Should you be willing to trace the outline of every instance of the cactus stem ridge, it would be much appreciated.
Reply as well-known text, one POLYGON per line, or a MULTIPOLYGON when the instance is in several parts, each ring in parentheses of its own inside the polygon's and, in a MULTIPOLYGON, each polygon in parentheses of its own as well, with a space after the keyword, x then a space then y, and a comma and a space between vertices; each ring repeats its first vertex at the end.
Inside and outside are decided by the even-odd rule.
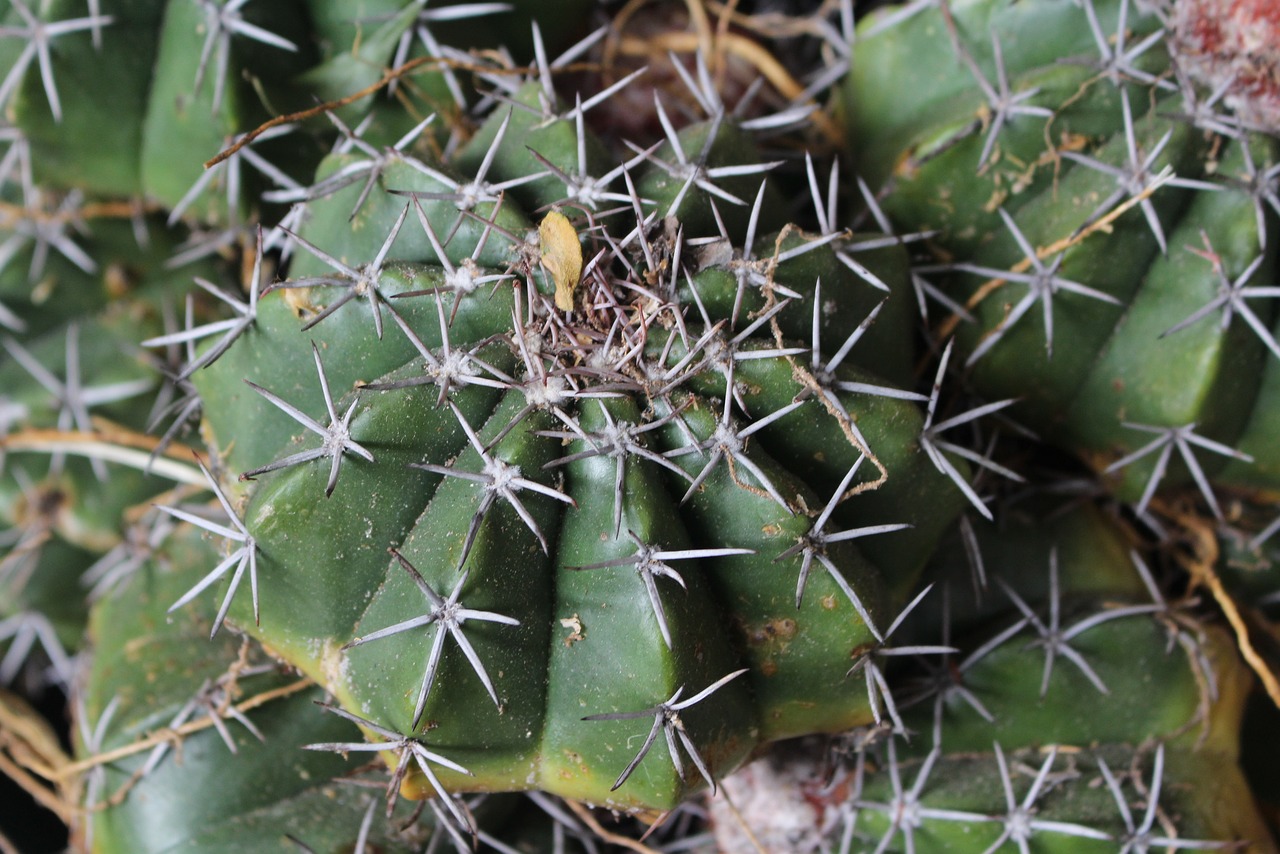
MULTIPOLYGON (((823 309, 821 298, 821 278, 815 282, 812 324, 812 344, 810 354, 810 370, 823 396, 847 421, 862 445, 866 446, 867 442, 836 392, 841 391, 919 402, 927 402, 929 397, 912 391, 876 384, 837 379, 836 372, 853 347, 872 324, 888 299, 882 300, 852 332, 832 357, 824 364, 822 358, 821 333, 821 317, 823 309)), ((812 391, 807 388, 802 393, 806 398, 812 391)))
POLYGON ((870 644, 865 644, 854 651, 855 661, 846 673, 846 679, 861 669, 864 674, 869 702, 875 723, 880 726, 883 722, 882 706, 893 722, 892 732, 896 735, 906 734, 907 730, 893 698, 885 675, 876 658, 912 655, 948 655, 958 653, 958 649, 948 645, 914 645, 898 647, 888 646, 888 640, 913 610, 933 588, 934 584, 929 584, 903 609, 884 633, 882 639, 870 644))
POLYGON ((1249 145, 1241 145, 1239 149, 1244 158, 1245 174, 1233 181, 1252 197, 1255 210, 1256 224, 1260 251, 1267 249, 1267 218, 1266 207, 1269 206, 1276 214, 1280 216, 1280 162, 1259 171, 1249 145))
POLYGON ((330 498, 336 486, 343 457, 349 452, 371 463, 375 461, 372 453, 350 438, 350 423, 358 403, 353 400, 345 413, 338 417, 317 347, 313 341, 311 346, 329 419, 329 426, 325 427, 272 392, 246 379, 243 381, 279 409, 310 430, 323 438, 319 447, 292 454, 241 474, 240 481, 252 480, 262 474, 326 457, 331 457, 330 473, 325 489, 325 496, 330 498))
POLYGON ((726 392, 720 415, 711 436, 697 443, 667 452, 668 457, 711 451, 708 461, 691 483, 681 500, 682 505, 698 490, 722 460, 726 461, 734 481, 750 491, 760 491, 744 483, 737 474, 737 466, 741 466, 751 474, 766 494, 787 512, 794 515, 794 510, 765 473, 746 453, 748 437, 802 405, 805 401, 794 401, 768 415, 755 419, 746 428, 739 428, 732 416, 732 402, 736 395, 731 361, 726 374, 726 392))
MULTIPOLYGON (((391 67, 401 67, 409 61, 409 54, 415 35, 431 59, 440 60, 445 54, 429 28, 432 22, 461 20, 509 11, 513 8, 511 3, 491 2, 475 2, 443 7, 420 8, 412 24, 406 29, 398 41, 391 67)), ((466 110, 467 102, 456 74, 449 62, 439 62, 438 69, 443 78, 456 106, 461 110, 466 110)), ((372 16, 371 21, 386 22, 397 16, 389 12, 386 16, 372 16)), ((388 94, 394 94, 399 83, 398 77, 388 82, 388 94)))
POLYGON ((903 530, 911 525, 900 523, 866 526, 828 534, 822 531, 834 510, 844 496, 858 470, 867 458, 865 454, 861 454, 846 474, 830 499, 807 533, 798 539, 796 543, 775 558, 774 563, 803 553, 796 589, 796 609, 800 608, 813 560, 817 559, 849 599, 868 629, 878 642, 883 642, 885 638, 879 631, 862 601, 839 569, 828 555, 826 549, 828 544, 877 534, 903 530))
POLYGON ((333 174, 309 187, 288 188, 264 193, 262 197, 265 201, 293 203, 314 201, 334 194, 364 177, 364 183, 348 218, 349 223, 354 220, 389 164, 396 162, 405 162, 423 166, 422 162, 405 153, 405 149, 417 140, 437 116, 431 113, 393 144, 380 150, 360 137, 373 116, 369 115, 353 130, 334 113, 328 110, 325 115, 338 129, 343 138, 334 147, 334 153, 347 153, 353 148, 366 155, 367 159, 356 160, 346 163, 333 174))
POLYGON ((870 211, 885 234, 884 240, 860 240, 856 243, 851 242, 846 231, 837 227, 837 207, 840 190, 838 159, 834 158, 828 180, 826 198, 824 202, 811 154, 806 151, 806 173, 819 233, 825 237, 833 235, 834 252, 838 260, 861 279, 887 295, 891 289, 880 277, 853 257, 853 252, 901 244, 919 239, 919 235, 908 235, 896 236, 892 234, 892 227, 862 179, 858 178, 859 186, 870 211))
POLYGON ((482 484, 484 494, 469 526, 458 563, 459 570, 464 566, 487 513, 498 499, 507 501, 538 540, 544 552, 548 552, 548 545, 544 534, 516 493, 526 489, 576 507, 573 498, 560 491, 521 476, 519 467, 492 456, 456 404, 450 399, 449 404, 459 424, 467 435, 472 447, 481 456, 482 472, 467 472, 454 467, 430 463, 414 463, 411 467, 447 476, 460 478, 482 484))
MULTIPOLYGON (((171 733, 178 733, 196 726, 196 713, 201 711, 231 754, 238 752, 234 739, 226 726, 226 718, 236 720, 261 742, 265 742, 265 737, 256 725, 232 701, 239 679, 271 672, 276 668, 271 663, 241 667, 238 663, 216 678, 205 679, 196 691, 179 709, 164 728, 171 733)), ((155 745, 134 779, 142 779, 156 769, 175 744, 175 740, 166 738, 155 745)))
POLYGON ((994 151, 997 138, 1005 125, 1018 116, 1035 116, 1046 118, 1053 116, 1053 111, 1047 108, 1024 103, 1039 93, 1039 87, 1021 90, 1016 93, 1011 92, 999 37, 993 27, 990 35, 997 82, 992 85, 967 49, 958 40, 953 45, 959 57, 969 69, 986 99, 983 109, 987 133, 977 164, 979 172, 987 166, 994 151))
POLYGON ((183 214, 216 178, 222 177, 226 202, 228 223, 238 224, 239 216, 242 164, 246 163, 281 188, 296 190, 302 188, 299 183, 254 150, 255 144, 272 140, 293 132, 298 126, 293 123, 284 123, 271 126, 246 141, 248 134, 240 134, 228 140, 228 156, 206 167, 199 177, 172 209, 166 223, 171 228, 181 220, 183 214))
POLYGON ((328 703, 317 703, 323 708, 383 737, 383 741, 304 744, 303 749, 343 753, 380 751, 390 749, 398 755, 397 766, 389 781, 387 789, 387 815, 390 816, 399 794, 400 784, 413 765, 417 766, 430 783, 437 796, 459 826, 472 836, 476 833, 475 825, 460 799, 449 795, 430 765, 435 764, 471 777, 472 772, 455 762, 429 749, 420 737, 400 733, 328 703))
POLYGON ((695 705, 737 677, 747 672, 747 668, 741 668, 722 677, 691 697, 681 700, 684 690, 683 684, 665 701, 647 709, 637 711, 594 714, 584 717, 583 721, 627 720, 653 716, 653 724, 641 748, 612 785, 611 791, 615 791, 623 785, 650 750, 659 732, 663 732, 667 743, 669 755, 678 776, 684 778, 684 769, 677 746, 677 739, 684 748, 713 793, 717 787, 715 780, 688 734, 678 713, 695 705))
POLYGON ((244 19, 241 10, 251 0, 227 0, 220 2, 213 0, 194 0, 200 6, 204 16, 204 39, 193 88, 193 95, 199 92, 208 69, 210 58, 213 57, 214 92, 211 113, 216 116, 220 109, 229 66, 231 40, 233 36, 240 36, 262 44, 295 53, 298 49, 294 43, 244 19))
POLYGON ((1046 831, 1075 837, 1102 840, 1111 840, 1110 835, 1102 831, 1073 823, 1035 819, 1035 805, 1039 797, 1053 787, 1046 788, 1050 772, 1056 760, 1058 749, 1056 745, 1049 747, 1046 757, 1021 803, 1016 800, 1008 764, 999 742, 994 742, 994 749, 1005 795, 1008 813, 995 819, 1004 825, 1001 835, 987 850, 988 854, 997 850, 1007 841, 1013 840, 1024 854, 1029 854, 1029 842, 1036 831, 1046 831))
MULTIPOLYGON (((624 486, 627 461, 631 457, 638 457, 655 463, 691 483, 694 477, 667 458, 644 445, 641 436, 647 432, 664 426, 679 415, 683 408, 676 409, 642 425, 616 420, 603 403, 598 403, 607 425, 602 431, 587 433, 588 450, 566 455, 548 462, 543 468, 569 464, 592 456, 610 456, 616 460, 614 499, 614 538, 620 534, 625 491, 624 486)), ((558 431, 541 431, 539 435, 566 440, 580 438, 576 432, 558 431)))
POLYGON ((1001 579, 997 579, 1011 600, 1038 636, 1030 645, 1042 647, 1046 653, 1041 684, 1041 698, 1047 694, 1054 664, 1059 654, 1071 661, 1101 694, 1109 694, 1110 690, 1081 653, 1070 646, 1071 640, 1103 622, 1123 617, 1156 612, 1161 608, 1158 604, 1137 605, 1104 610, 1083 619, 1064 630, 1061 626, 1061 596, 1057 548, 1050 549, 1049 562, 1049 620, 1047 625, 1014 589, 1001 579))
MULTIPOLYGON (((932 698, 935 731, 941 731, 944 710, 958 698, 989 723, 995 723, 995 717, 964 681, 965 673, 992 652, 1018 633, 1025 627, 1027 620, 1023 617, 980 645, 959 662, 955 662, 951 653, 944 653, 936 660, 920 659, 919 663, 927 672, 917 681, 918 691, 902 702, 904 708, 932 698)), ((942 617, 940 640, 945 645, 951 645, 951 606, 950 585, 944 583, 942 617)))
POLYGON ((409 574, 418 588, 430 603, 432 609, 428 613, 358 637, 343 646, 344 650, 403 632, 435 624, 436 629, 415 708, 412 726, 416 729, 420 722, 439 666, 445 634, 452 636, 486 689, 497 708, 502 708, 491 680, 477 653, 463 632, 463 625, 468 619, 513 626, 518 625, 520 620, 493 612, 466 608, 458 601, 462 589, 469 579, 470 571, 464 570, 446 599, 435 592, 409 560, 395 548, 389 552, 409 574))
POLYGON ((56 121, 61 122, 62 115, 60 101, 53 72, 53 65, 50 47, 53 39, 70 33, 93 30, 96 39, 100 39, 99 29, 113 22, 114 18, 91 13, 89 16, 52 22, 41 21, 28 7, 24 0, 12 0, 12 6, 26 23, 24 27, 0 26, 0 38, 21 38, 25 44, 0 86, 0 109, 5 106, 18 87, 33 60, 37 62, 50 111, 56 121))
POLYGON ((915 851, 915 832, 922 827, 926 819, 967 822, 988 822, 993 820, 990 816, 963 811, 937 808, 928 806, 922 802, 921 797, 935 763, 942 754, 941 746, 936 744, 920 765, 910 789, 904 789, 894 739, 889 739, 887 745, 887 767, 893 792, 892 798, 887 802, 876 802, 855 798, 853 804, 856 809, 868 809, 891 816, 890 824, 875 851, 884 852, 894 837, 902 833, 908 851, 915 851))
POLYGON ((711 558, 755 553, 752 549, 734 548, 720 548, 669 550, 658 549, 646 543, 633 531, 629 530, 628 535, 636 544, 636 551, 633 555, 582 566, 565 567, 570 570, 590 570, 623 566, 634 566, 636 572, 643 580, 664 641, 668 649, 672 649, 672 640, 661 599, 654 577, 661 576, 673 580, 683 588, 688 589, 680 573, 667 565, 666 561, 677 560, 711 558))
POLYGON ((939 438, 940 434, 951 427, 966 423, 1000 410, 1016 402, 1016 399, 1008 399, 983 405, 935 424, 933 422, 941 391, 942 382, 955 339, 950 339, 944 349, 927 404, 926 415, 919 443, 937 469, 944 474, 956 485, 975 508, 989 521, 993 519, 993 515, 983 499, 978 496, 973 487, 960 473, 943 451, 956 454, 982 467, 1020 482, 1024 480, 1020 475, 971 450, 939 438))
POLYGON ((1132 812, 1116 777, 1101 756, 1096 757, 1098 765, 1126 828, 1126 834, 1117 840, 1123 844, 1118 854, 1144 854, 1153 848, 1210 850, 1231 847, 1230 842, 1197 840, 1153 835, 1153 827, 1159 811, 1159 799, 1162 786, 1165 755, 1165 743, 1159 742, 1154 752, 1152 778, 1144 795, 1146 807, 1141 824, 1135 826, 1132 812))
POLYGON ((275 284, 267 290, 307 288, 324 286, 341 288, 346 291, 342 296, 330 303, 301 327, 305 332, 327 318, 352 299, 363 297, 368 301, 377 337, 381 339, 383 330, 381 309, 387 304, 378 287, 388 252, 398 235, 408 214, 409 205, 407 202, 372 260, 355 268, 351 267, 290 230, 285 229, 286 235, 327 264, 338 274, 289 280, 275 284))
POLYGON ((385 305, 393 320, 418 352, 425 364, 425 373, 419 377, 387 382, 359 383, 357 387, 362 390, 379 391, 391 390, 429 384, 438 386, 440 390, 436 405, 441 405, 455 386, 478 385, 500 389, 509 388, 512 380, 477 356, 473 350, 461 351, 453 349, 448 338, 448 324, 444 317, 442 301, 438 292, 433 294, 440 324, 441 343, 441 358, 437 358, 397 311, 389 303, 385 305), (484 376, 479 369, 487 370, 493 377, 484 376))
POLYGON ((1280 358, 1280 346, 1271 332, 1246 301, 1251 298, 1280 298, 1280 286, 1245 286, 1266 258, 1266 254, 1262 252, 1233 280, 1229 279, 1223 266, 1221 256, 1215 252, 1206 233, 1201 230, 1204 250, 1188 247, 1190 251, 1210 262, 1219 280, 1218 293, 1206 304, 1161 334, 1162 338, 1186 328, 1221 308, 1220 328, 1224 330, 1228 328, 1235 314, 1239 313, 1259 338, 1273 354, 1280 358))
POLYGON ((1182 460, 1217 519, 1222 520, 1222 513, 1206 476, 1192 449, 1193 445, 1220 455, 1252 463, 1253 458, 1249 455, 1218 442, 1198 435, 1194 431, 1197 423, 1169 427, 1128 422, 1122 422, 1123 427, 1153 434, 1157 437, 1144 446, 1112 463, 1104 470, 1104 474, 1111 474, 1148 455, 1158 451, 1158 456, 1143 493, 1136 507, 1138 513, 1144 512, 1166 471, 1172 451, 1176 448, 1182 460))
POLYGON ((1026 295, 1018 301, 998 326, 987 335, 966 361, 966 367, 970 367, 986 354, 1023 316, 1038 301, 1042 306, 1046 353, 1051 359, 1053 351, 1053 297, 1060 290, 1119 306, 1122 302, 1112 295, 1056 275, 1066 256, 1059 251, 1047 265, 1005 209, 1000 206, 999 213, 1006 227, 1017 243, 1032 271, 1001 270, 979 265, 964 263, 952 264, 950 269, 1007 281, 1024 283, 1028 289, 1026 295))
MULTIPOLYGON (((1130 4, 1129 0, 1120 0, 1115 36, 1109 36, 1104 32, 1098 19, 1094 0, 1085 0, 1082 4, 1099 56, 1096 60, 1088 61, 1089 65, 1099 70, 1100 75, 1119 88, 1123 82, 1134 81, 1171 91, 1178 87, 1173 82, 1145 71, 1138 67, 1137 60, 1150 49, 1163 41, 1165 35, 1162 30, 1156 30, 1134 45, 1130 46, 1126 42, 1131 33, 1127 25, 1130 4)), ((1073 64, 1076 60, 1064 58, 1062 63, 1073 64)))
MULTIPOLYGON (((1161 222, 1149 195, 1160 180, 1160 174, 1151 172, 1152 168, 1172 137, 1173 129, 1168 129, 1147 153, 1137 141, 1127 89, 1121 89, 1121 99, 1124 122, 1127 160, 1124 166, 1118 167, 1090 156, 1065 150, 1060 152, 1061 156, 1094 170, 1112 176, 1117 182, 1117 189, 1100 203, 1078 228, 1076 234, 1085 232, 1118 203, 1125 199, 1141 199, 1138 203, 1162 253, 1167 254, 1167 242, 1161 222)), ((1224 185, 1172 176, 1160 183, 1189 189, 1211 191, 1221 190, 1224 185)))
POLYGON ((211 630, 210 637, 216 636, 247 566, 250 576, 255 622, 259 620, 259 608, 257 574, 257 561, 258 549, 255 539, 236 513, 217 480, 198 457, 197 464, 233 527, 218 524, 195 513, 183 509, 158 505, 158 509, 176 518, 190 523, 233 542, 240 542, 240 547, 227 556, 212 570, 168 609, 170 613, 190 601, 224 574, 235 563, 236 569, 211 630))
MULTIPOLYGON (((436 255, 445 271, 444 288, 459 297, 469 294, 483 284, 503 281, 514 277, 509 273, 478 275, 479 269, 476 260, 484 248, 495 226, 494 222, 484 221, 484 230, 471 255, 456 265, 451 261, 422 206, 420 199, 415 196, 411 198, 415 213, 436 255)), ((395 296, 405 298, 422 294, 422 291, 410 291, 395 296)), ((459 304, 456 300, 454 306, 455 313, 459 304)), ((495 208, 494 219, 498 215, 495 208)))
POLYGON ((393 0, 357 19, 315 0, 0 0, 0 364, 0 475, 0 663, 0 684, 64 690, 77 762, 51 760, 72 848, 257 847, 500 850, 745 848, 836 852, 1232 849, 1272 843, 1252 669, 1280 697, 1255 641, 1280 599, 1263 573, 1280 563, 1270 434, 1280 405, 1280 284, 1275 274, 1280 188, 1276 123, 1240 103, 1242 77, 1219 84, 1207 30, 1235 8, 1189 23, 1179 3, 1264 5, 1266 0, 906 0, 855 14, 855 0, 809 0, 810 13, 765 2, 393 0), (225 146, 200 172, 190 150, 225 146))

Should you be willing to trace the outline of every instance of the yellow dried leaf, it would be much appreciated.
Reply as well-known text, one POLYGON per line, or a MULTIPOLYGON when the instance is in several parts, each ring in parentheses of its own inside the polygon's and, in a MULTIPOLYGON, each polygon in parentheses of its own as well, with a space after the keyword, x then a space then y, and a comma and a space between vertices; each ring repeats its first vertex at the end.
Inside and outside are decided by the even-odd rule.
POLYGON ((573 307, 573 293, 580 279, 583 263, 582 249, 576 232, 567 217, 555 210, 547 213, 539 225, 539 236, 541 245, 544 250, 541 261, 551 275, 555 285, 555 304, 561 311, 570 311, 573 307))

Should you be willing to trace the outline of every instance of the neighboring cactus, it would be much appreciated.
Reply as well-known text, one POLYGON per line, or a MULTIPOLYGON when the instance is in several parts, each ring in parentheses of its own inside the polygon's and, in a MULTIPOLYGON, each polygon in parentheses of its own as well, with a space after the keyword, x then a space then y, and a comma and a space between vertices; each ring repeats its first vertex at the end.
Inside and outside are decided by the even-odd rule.
POLYGON ((1158 18, 1125 3, 1088 3, 1084 15, 1056 4, 956 3, 945 27, 935 14, 922 15, 860 41, 860 57, 845 91, 851 126, 858 128, 858 169, 881 194, 884 211, 903 231, 930 231, 939 261, 924 273, 974 315, 956 327, 975 386, 983 393, 1021 399, 1011 413, 1056 442, 1089 459, 1142 511, 1162 478, 1197 484, 1216 515, 1220 512, 1207 480, 1223 485, 1275 490, 1274 432, 1269 429, 1270 389, 1280 353, 1273 330, 1275 242, 1267 243, 1267 222, 1276 212, 1275 139, 1212 112, 1189 79, 1172 74, 1158 18), (1051 43, 1036 36, 1047 27, 1056 33, 1051 43), (1164 470, 1172 449, 1182 458, 1164 470), (886 99, 890 78, 900 86, 886 99))
MULTIPOLYGON (((686 112, 655 90, 652 139, 613 139, 598 114, 645 85, 645 73, 579 92, 576 61, 609 34, 569 48, 582 2, 448 5, 380 0, 349 21, 326 2, 193 1, 12 3, 0 39, 0 104, 6 111, 0 262, 0 508, 12 549, 0 565, 0 681, 14 680, 37 640, 74 702, 80 762, 48 761, 75 815, 75 843, 94 851, 420 849, 434 839, 536 851, 571 837, 591 851, 592 806, 640 816, 675 810, 778 741, 816 734, 860 746, 827 762, 826 821, 809 842, 840 850, 1087 850, 1273 845, 1238 763, 1250 668, 1269 676, 1231 591, 1268 592, 1241 558, 1267 559, 1265 493, 1274 490, 1271 313, 1275 187, 1273 140, 1203 112, 1189 81, 1169 82, 1160 21, 1118 3, 984 0, 868 17, 855 50, 829 31, 816 91, 849 72, 841 96, 863 197, 883 234, 848 231, 836 166, 827 189, 799 127, 816 107, 782 67, 757 60, 792 103, 764 116, 724 102, 726 54, 672 60, 686 112), (1214 522, 1231 516, 1230 565, 1218 568, 1214 522), (1168 490, 1174 450, 1200 496, 1168 490), (918 327, 927 298, 940 300, 954 316, 918 327), (1224 506, 1217 496, 1247 488, 1259 507, 1224 506), (1181 565, 1226 614, 1192 599, 1181 565), (1081 485, 1071 454, 1101 476, 1081 485), (493 22, 484 39, 460 17, 493 22), (1029 481, 1015 494, 992 480, 1029 481)), ((702 29, 697 43, 740 44, 737 33, 702 29)))

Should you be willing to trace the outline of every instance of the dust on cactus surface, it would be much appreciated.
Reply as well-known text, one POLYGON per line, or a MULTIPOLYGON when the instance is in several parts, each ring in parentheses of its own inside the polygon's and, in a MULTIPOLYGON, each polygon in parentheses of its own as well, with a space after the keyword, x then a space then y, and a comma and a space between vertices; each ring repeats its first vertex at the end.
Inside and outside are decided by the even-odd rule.
POLYGON ((0 808, 0 850, 189 851, 1140 852, 1171 849, 1273 852, 1279 811, 1280 391, 1276 16, 1269 3, 1168 0, 924 0, 856 9, 851 2, 254 0, 7 0, 0 26, 0 770, 31 804, 0 808), (32 834, 34 809, 66 834, 32 834))

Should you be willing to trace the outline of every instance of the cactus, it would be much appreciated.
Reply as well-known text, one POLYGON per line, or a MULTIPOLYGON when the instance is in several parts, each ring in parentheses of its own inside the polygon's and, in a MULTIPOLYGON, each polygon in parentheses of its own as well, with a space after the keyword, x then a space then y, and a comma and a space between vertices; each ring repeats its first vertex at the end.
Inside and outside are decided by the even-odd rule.
MULTIPOLYGON (((775 850, 1143 850, 1159 846, 1272 850, 1266 776, 1244 761, 1280 694, 1267 663, 1274 360, 1275 147, 1257 107, 1219 114, 1191 77, 1189 24, 1113 1, 922 4, 829 22, 789 18, 813 48, 762 56, 745 19, 690 3, 690 28, 626 36, 630 12, 589 35, 573 28, 588 4, 368 2, 354 20, 324 2, 14 3, 0 23, 0 103, 5 109, 0 266, 0 514, 9 526, 0 571, 0 682, 61 685, 74 709, 75 757, 40 739, 15 752, 17 779, 60 812, 82 850, 420 850, 425 846, 596 850, 606 811, 658 845, 694 846, 704 801, 720 845, 781 809, 723 811, 756 796, 749 761, 765 755, 806 795, 812 832, 775 850), (606 66, 636 41, 670 47, 670 78, 606 66), (766 108, 732 91, 742 57, 752 58, 780 95, 766 108), (620 139, 605 112, 639 103, 653 134, 620 139), (811 53, 824 58, 809 88, 791 77, 811 53), (840 117, 851 157, 826 167, 840 117)), ((35 713, 5 705, 0 731, 30 732, 35 713)))

